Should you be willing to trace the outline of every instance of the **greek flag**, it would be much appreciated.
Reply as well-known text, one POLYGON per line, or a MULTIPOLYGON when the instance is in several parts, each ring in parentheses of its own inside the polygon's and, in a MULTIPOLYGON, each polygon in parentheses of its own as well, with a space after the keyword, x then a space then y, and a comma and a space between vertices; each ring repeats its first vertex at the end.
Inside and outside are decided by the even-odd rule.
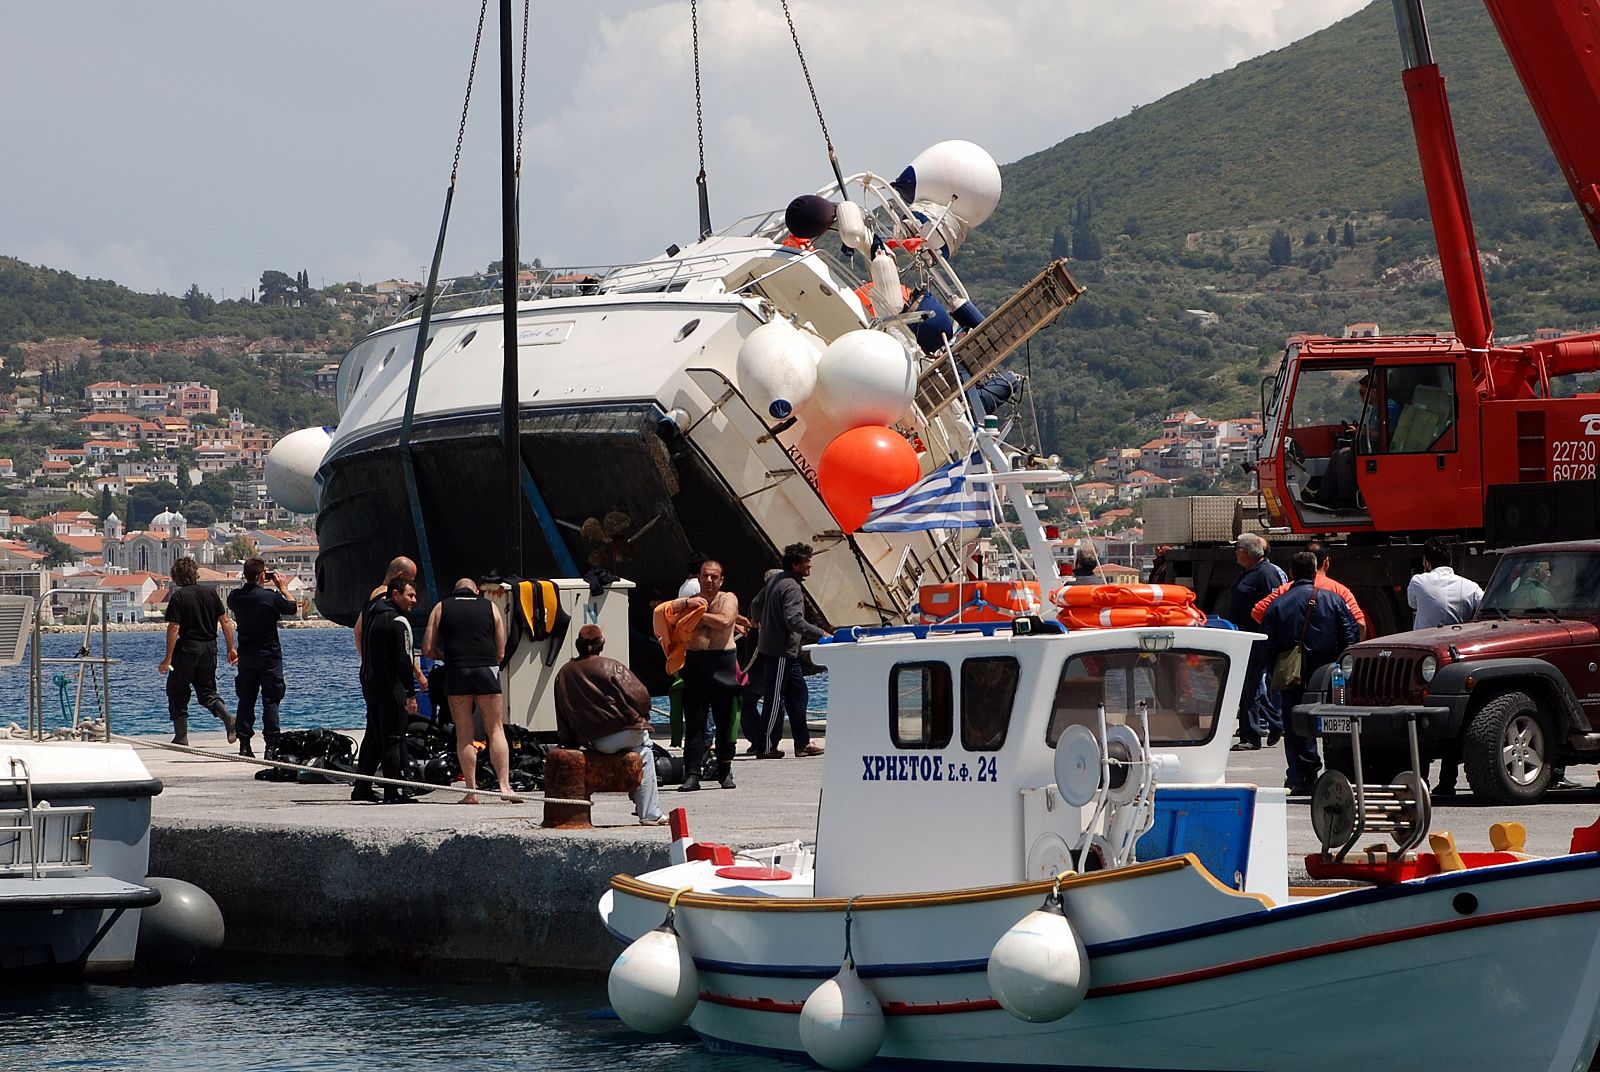
POLYGON ((968 458, 952 462, 932 472, 906 490, 872 498, 872 512, 859 531, 882 532, 899 532, 986 526, 992 523, 992 477, 979 454, 975 453, 968 458))

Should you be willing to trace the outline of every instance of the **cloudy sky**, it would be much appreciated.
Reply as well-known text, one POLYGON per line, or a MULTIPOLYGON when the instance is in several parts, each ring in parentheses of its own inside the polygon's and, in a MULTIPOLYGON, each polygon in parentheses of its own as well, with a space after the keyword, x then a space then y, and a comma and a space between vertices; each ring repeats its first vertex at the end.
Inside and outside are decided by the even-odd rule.
MULTIPOLYGON (((252 5, 196 0, 119 4, 60 1, 6 6, 0 71, 0 254, 144 289, 181 293, 192 282, 220 299, 248 292, 265 268, 308 271, 313 282, 425 276, 446 188, 478 8, 471 0, 282 0, 252 5)), ((1364 6, 1357 0, 789 0, 843 170, 894 174, 921 148, 948 137, 977 141, 1005 164, 1202 78, 1311 33, 1364 6)), ((602 264, 645 257, 694 238, 696 151, 688 0, 601 0, 587 4, 534 4, 529 60, 522 255, 552 264, 602 264)), ((778 0, 699 0, 707 162, 715 224, 780 205, 830 178, 824 149, 778 0)), ((476 270, 499 256, 496 4, 491 6, 444 261, 446 274, 476 270)))

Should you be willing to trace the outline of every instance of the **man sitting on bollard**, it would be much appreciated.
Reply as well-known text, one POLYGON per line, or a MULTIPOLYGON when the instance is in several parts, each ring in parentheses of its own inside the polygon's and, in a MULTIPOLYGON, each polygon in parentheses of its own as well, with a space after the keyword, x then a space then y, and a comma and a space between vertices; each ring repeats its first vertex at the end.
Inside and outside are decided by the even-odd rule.
POLYGON ((631 795, 641 825, 663 825, 668 821, 660 809, 654 755, 649 731, 650 699, 648 691, 625 664, 600 654, 604 644, 603 631, 595 624, 581 626, 576 641, 577 655, 556 673, 554 692, 558 741, 566 748, 585 747, 607 755, 637 750, 642 758, 642 784, 631 795))

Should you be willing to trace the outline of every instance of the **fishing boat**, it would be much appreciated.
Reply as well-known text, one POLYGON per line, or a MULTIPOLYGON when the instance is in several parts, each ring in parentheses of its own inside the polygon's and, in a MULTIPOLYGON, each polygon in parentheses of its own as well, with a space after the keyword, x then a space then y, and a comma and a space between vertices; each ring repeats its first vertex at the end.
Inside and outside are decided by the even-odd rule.
MULTIPOLYGON (((1285 791, 1224 780, 1252 634, 1189 624, 1065 628, 1034 613, 1012 620, 841 630, 809 651, 829 671, 831 707, 816 842, 742 852, 695 842, 678 814, 670 866, 613 880, 598 909, 624 950, 609 976, 612 1005, 628 1025, 657 1033, 688 1024, 711 1048, 804 1055, 834 1070, 903 1062, 952 1067, 1111 1069, 1343 1070, 1352 1067, 1587 1069, 1600 1031, 1600 855, 1589 851, 1542 861, 1499 855, 1495 863, 1395 881, 1315 888, 1288 886, 1285 791)), ((1405 778, 1360 794, 1366 832, 1391 831, 1396 859, 1419 841, 1429 812, 1425 784, 1405 778)), ((1065 619, 1089 603, 1057 599, 1065 619)))

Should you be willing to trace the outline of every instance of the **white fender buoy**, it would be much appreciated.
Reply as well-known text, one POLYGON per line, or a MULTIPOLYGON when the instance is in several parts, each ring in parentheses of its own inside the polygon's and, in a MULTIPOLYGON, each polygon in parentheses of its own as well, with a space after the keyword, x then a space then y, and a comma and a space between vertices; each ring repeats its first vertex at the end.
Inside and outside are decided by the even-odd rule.
POLYGON ((269 494, 280 506, 299 514, 312 514, 318 511, 318 495, 315 476, 331 443, 330 430, 324 427, 302 428, 286 435, 273 446, 265 462, 265 479, 269 494))
POLYGON ((805 1001, 800 1017, 799 1032, 802 1043, 809 1056, 823 1067, 841 1072, 862 1067, 877 1054, 885 1037, 886 1025, 881 1006, 869 987, 860 979, 852 959, 847 955, 838 973, 817 987, 805 1001))
POLYGON ((844 244, 865 257, 871 256, 872 234, 865 221, 865 217, 861 206, 851 201, 843 201, 837 207, 836 227, 844 244))
POLYGON ((872 303, 878 317, 896 316, 905 308, 904 294, 897 264, 892 254, 885 249, 872 258, 871 266, 872 284, 872 303))
POLYGON ((892 425, 901 419, 913 399, 917 381, 915 366, 905 346, 895 337, 884 332, 868 329, 857 329, 839 336, 826 348, 818 362, 815 400, 826 415, 846 429, 867 425, 892 425))
POLYGON ((929 147, 918 154, 892 185, 909 201, 924 201, 943 206, 955 199, 954 211, 969 227, 978 227, 989 218, 997 205, 1002 191, 1002 177, 993 157, 977 144, 962 140, 948 140, 929 147))
POLYGON ((1088 960, 1084 945, 1065 915, 1058 889, 1047 895, 1043 906, 1024 917, 999 939, 990 953, 986 975, 991 993, 1008 1013, 1028 1023, 1056 1022, 1076 1009, 1083 1001, 1089 986, 1088 960))
POLYGON ((794 327, 787 320, 777 319, 755 328, 741 345, 737 355, 735 373, 739 388, 757 410, 774 419, 787 418, 806 405, 812 396, 817 382, 818 350, 812 341, 815 337, 794 327))
POLYGON ((697 1006, 699 990, 697 971, 687 944, 677 932, 674 925, 675 909, 670 908, 662 925, 636 939, 615 960, 608 977, 608 994, 612 1007, 625 1024, 642 1033, 659 1034, 673 1030, 686 1022, 697 1006))

